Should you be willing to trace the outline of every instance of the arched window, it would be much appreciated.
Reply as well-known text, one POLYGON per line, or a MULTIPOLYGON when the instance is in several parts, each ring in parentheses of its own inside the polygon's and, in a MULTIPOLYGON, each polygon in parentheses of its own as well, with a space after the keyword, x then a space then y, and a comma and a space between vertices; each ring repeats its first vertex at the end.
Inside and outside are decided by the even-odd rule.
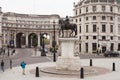
POLYGON ((114 3, 114 0, 108 0, 109 3, 114 3))
POLYGON ((98 0, 91 0, 91 2, 98 2, 98 0))
POLYGON ((107 0, 98 0, 101 2, 107 2, 107 0))

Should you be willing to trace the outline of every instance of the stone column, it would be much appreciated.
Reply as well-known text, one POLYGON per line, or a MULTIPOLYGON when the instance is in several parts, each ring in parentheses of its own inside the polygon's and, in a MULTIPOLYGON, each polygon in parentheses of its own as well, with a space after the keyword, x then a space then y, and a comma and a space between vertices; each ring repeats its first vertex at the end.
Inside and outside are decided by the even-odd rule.
POLYGON ((2 48, 2 16, 0 12, 0 48, 2 48))
POLYGON ((26 39, 26 47, 28 47, 28 32, 26 32, 26 37, 25 35, 26 39))
POLYGON ((88 45, 88 53, 91 54, 92 54, 92 42, 89 42, 88 45))
POLYGON ((5 44, 6 39, 5 36, 6 32, 4 30, 3 35, 3 41, 4 39, 3 43, 5 46, 6 42, 5 44))
POLYGON ((57 31, 55 37, 56 35, 56 39, 55 39, 58 46, 59 43, 58 38, 60 37, 58 36, 59 34, 57 31))
POLYGON ((52 46, 53 36, 52 32, 51 34, 50 32, 50 46, 52 46))
POLYGON ((16 37, 17 33, 15 31, 14 36, 14 47, 16 47, 16 37))
POLYGON ((38 47, 40 47, 40 34, 39 33, 37 34, 38 38, 38 47))

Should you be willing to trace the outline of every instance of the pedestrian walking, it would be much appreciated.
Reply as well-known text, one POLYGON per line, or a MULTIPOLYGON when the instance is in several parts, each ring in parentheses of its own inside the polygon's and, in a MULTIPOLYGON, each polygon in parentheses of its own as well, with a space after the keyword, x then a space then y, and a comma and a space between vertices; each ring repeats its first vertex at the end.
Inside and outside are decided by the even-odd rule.
POLYGON ((20 64, 23 70, 22 74, 25 75, 25 70, 26 64, 23 60, 21 63, 22 64, 20 64))
POLYGON ((10 56, 10 53, 8 48, 8 56, 10 56))
POLYGON ((12 55, 15 53, 15 49, 14 48, 11 54, 12 55))
POLYGON ((2 53, 1 48, 0 50, 0 56, 2 53))
POLYGON ((4 61, 2 59, 1 64, 1 68, 4 73, 4 61))
POLYGON ((5 48, 3 51, 3 55, 5 55, 5 48))
POLYGON ((10 69, 12 69, 12 60, 10 58, 10 69))

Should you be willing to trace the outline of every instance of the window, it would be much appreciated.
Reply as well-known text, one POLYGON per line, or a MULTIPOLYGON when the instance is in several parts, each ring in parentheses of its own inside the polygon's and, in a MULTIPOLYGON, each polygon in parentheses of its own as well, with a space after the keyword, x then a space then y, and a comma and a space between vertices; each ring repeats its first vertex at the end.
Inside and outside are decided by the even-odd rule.
POLYGON ((96 10, 96 6, 93 6, 92 8, 94 13, 96 10))
POLYGON ((81 22, 81 18, 79 18, 79 22, 81 22))
POLYGON ((79 9, 79 13, 81 13, 81 9, 79 9))
POLYGON ((97 43, 92 43, 92 48, 93 52, 96 52, 97 48, 97 43))
POLYGON ((104 36, 102 36, 102 40, 106 40, 106 37, 104 36))
POLYGON ((120 40, 120 37, 118 37, 118 40, 120 40))
POLYGON ((118 12, 120 12, 120 8, 118 8, 118 12))
POLYGON ((81 42, 79 45, 79 52, 81 52, 81 42))
POLYGON ((96 39, 98 37, 94 36, 93 35, 93 39, 96 39))
POLYGON ((107 0, 98 0, 101 2, 107 2, 107 0))
POLYGON ((88 17, 86 17, 86 21, 88 21, 88 17))
POLYGON ((102 32, 106 32, 106 25, 102 25, 102 32))
POLYGON ((98 0, 91 0, 91 2, 98 2, 98 0))
POLYGON ((88 33, 88 25, 86 25, 86 33, 88 33))
POLYGON ((105 11, 105 6, 102 6, 102 11, 105 11))
POLYGON ((76 16, 77 14, 77 9, 76 11, 76 16))
POLYGON ((112 34, 113 30, 113 25, 110 25, 110 31, 112 34))
POLYGON ((81 25, 79 28, 79 32, 81 33, 81 25))
POLYGON ((106 20, 106 17, 104 16, 102 16, 102 20, 106 20))
POLYGON ((111 43, 110 50, 113 51, 114 49, 114 43, 111 43))
POLYGON ((96 16, 93 16, 93 20, 96 20, 96 16))
POLYGON ((77 18, 76 21, 77 23, 77 18))
POLYGON ((108 0, 109 3, 114 3, 114 0, 108 0))
POLYGON ((118 49, 120 52, 120 43, 118 43, 118 49))
POLYGON ((113 8, 114 7, 110 6, 110 12, 113 12, 113 8))
POLYGON ((93 26, 93 32, 94 32, 98 31, 95 29, 97 28, 95 24, 93 26))
POLYGON ((88 53, 88 43, 85 43, 86 49, 86 53, 88 53))
POLYGON ((81 40, 81 36, 79 36, 80 41, 81 40))
POLYGON ((118 25, 118 33, 120 36, 120 25, 118 25))
POLYGON ((110 17, 110 20, 113 21, 113 17, 110 17))
POLYGON ((86 37, 87 41, 89 38, 87 35, 86 37))
POLYGON ((88 12, 88 7, 86 7, 86 12, 88 12))
POLYGON ((113 40, 113 36, 109 37, 112 39, 110 40, 113 40))

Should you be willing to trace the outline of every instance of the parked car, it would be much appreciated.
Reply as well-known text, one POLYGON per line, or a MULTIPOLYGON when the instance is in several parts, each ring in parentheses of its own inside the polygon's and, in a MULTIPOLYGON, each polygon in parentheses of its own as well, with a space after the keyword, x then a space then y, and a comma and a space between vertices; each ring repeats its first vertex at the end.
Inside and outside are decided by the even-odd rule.
POLYGON ((114 51, 106 51, 104 54, 105 57, 110 57, 108 56, 113 57, 118 57, 119 55, 119 53, 114 51))

